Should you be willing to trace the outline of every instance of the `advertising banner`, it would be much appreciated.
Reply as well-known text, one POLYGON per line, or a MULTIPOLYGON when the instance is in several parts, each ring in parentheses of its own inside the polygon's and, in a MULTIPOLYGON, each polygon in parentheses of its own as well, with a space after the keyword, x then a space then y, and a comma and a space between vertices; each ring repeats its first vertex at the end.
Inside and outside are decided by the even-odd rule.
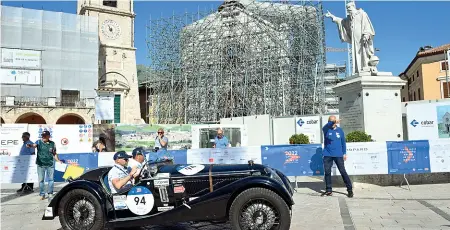
POLYGON ((191 125, 171 124, 156 124, 150 125, 146 124, 140 125, 122 124, 118 124, 115 129, 115 139, 116 143, 115 147, 115 151, 119 151, 123 150, 129 152, 131 152, 134 148, 138 147, 142 147, 150 149, 154 148, 156 139, 158 135, 157 132, 161 127, 164 131, 164 136, 168 138, 168 149, 172 150, 181 149, 189 149, 191 145, 191 125))
POLYGON ((93 127, 93 143, 96 147, 95 151, 108 152, 114 152, 115 150, 115 131, 116 125, 114 124, 94 124, 93 127), (103 147, 105 146, 106 144, 106 150, 104 151, 103 147), (99 139, 103 139, 105 143, 104 143, 99 139), (101 142, 103 143, 98 143, 101 142))
POLYGON ((324 174, 323 165, 322 154, 322 150, 321 145, 317 144, 311 144, 309 145, 288 145, 266 146, 261 146, 261 150, 262 164, 278 169, 282 172, 287 176, 303 176, 322 175, 324 174))
POLYGON ((0 71, 0 83, 3 84, 13 84, 34 85, 40 85, 41 83, 41 70, 31 70, 15 69, 11 69, 1 68, 0 71))
POLYGON ((430 173, 430 161, 429 152, 430 148, 428 140, 422 140, 420 141, 414 141, 392 142, 386 142, 387 146, 388 160, 389 174, 403 174, 426 173, 430 173))
POLYGON ((438 102, 436 103, 409 103, 406 108, 407 112, 407 116, 408 134, 410 140, 430 140, 446 138, 450 138, 450 102, 438 102))
POLYGON ((50 132, 51 136, 51 140, 56 144, 57 153, 61 154, 66 153, 81 153, 92 152, 93 140, 93 124, 79 125, 39 125, 31 124, 27 126, 29 131, 28 131, 31 135, 31 140, 34 141, 41 138, 41 133, 46 130, 50 132))
POLYGON ((255 164, 262 164, 261 155, 261 146, 253 146, 251 147, 245 147, 225 148, 221 149, 221 148, 195 149, 191 149, 187 150, 187 163, 190 164, 248 164, 248 160, 253 160, 255 164))
POLYGON ((16 49, 2 48, 1 52, 1 66, 4 67, 10 67, 31 68, 40 68, 41 66, 41 51, 16 49))
POLYGON ((95 112, 95 119, 98 120, 114 120, 114 94, 112 93, 110 94, 102 94, 95 98, 95 107, 96 105, 95 112))
POLYGON ((311 144, 317 144, 321 143, 321 130, 320 117, 318 116, 311 116, 307 117, 297 117, 296 120, 296 134, 304 134, 308 136, 311 144))
POLYGON ((28 128, 28 124, 3 124, 0 128, 0 155, 3 155, 18 156, 20 153, 21 148, 23 144, 22 138, 22 134, 23 132, 27 132, 28 128))
MULTIPOLYGON (((98 168, 98 154, 96 153, 71 153, 69 154, 59 154, 58 156, 60 160, 66 164, 70 165, 70 164, 78 166, 84 168, 84 172, 86 172, 90 170, 98 168)), ((54 174, 54 178, 55 182, 61 182, 66 181, 62 178, 65 172, 62 172, 55 170, 54 174)))
MULTIPOLYGON (((386 142, 370 142, 368 143, 347 143, 347 159, 345 162, 346 170, 349 175, 360 175, 383 174, 388 174, 388 160, 386 142)), ((336 175, 341 175, 337 169, 336 175)))
POLYGON ((430 152, 429 150, 430 158, 431 173, 444 172, 450 172, 450 139, 441 139, 437 140, 429 140, 430 146, 430 152))
POLYGON ((239 147, 248 145, 248 131, 245 125, 229 124, 216 124, 204 125, 196 124, 191 127, 192 138, 191 147, 190 149, 209 148, 213 148, 215 138, 217 135, 217 131, 220 127, 223 131, 225 137, 226 136, 231 146, 229 147, 239 147))
POLYGON ((102 153, 98 153, 98 167, 112 166, 116 163, 115 162, 113 158, 113 157, 115 153, 116 152, 100 152, 102 153))
POLYGON ((35 163, 36 159, 35 155, 31 156, 0 156, 1 178, 1 183, 29 183, 38 182, 37 167, 35 163))

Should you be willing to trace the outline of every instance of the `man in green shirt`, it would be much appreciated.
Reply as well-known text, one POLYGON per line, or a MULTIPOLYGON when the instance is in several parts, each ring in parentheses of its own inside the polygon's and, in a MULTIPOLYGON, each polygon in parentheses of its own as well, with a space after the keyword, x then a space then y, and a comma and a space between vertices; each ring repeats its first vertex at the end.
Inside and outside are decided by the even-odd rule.
POLYGON ((40 191, 41 200, 45 200, 45 194, 44 190, 45 186, 45 176, 47 173, 48 183, 48 198, 51 199, 53 194, 54 182, 54 164, 55 160, 60 162, 57 155, 56 150, 56 146, 54 142, 50 140, 50 131, 43 131, 41 135, 42 139, 37 141, 33 144, 27 144, 27 147, 37 148, 37 153, 36 162, 37 166, 38 176, 40 191))

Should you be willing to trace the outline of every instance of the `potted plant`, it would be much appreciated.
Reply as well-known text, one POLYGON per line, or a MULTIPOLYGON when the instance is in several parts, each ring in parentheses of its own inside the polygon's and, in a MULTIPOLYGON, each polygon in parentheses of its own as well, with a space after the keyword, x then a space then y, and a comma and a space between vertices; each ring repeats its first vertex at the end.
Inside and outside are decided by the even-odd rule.
POLYGON ((349 133, 348 133, 346 137, 346 141, 349 142, 372 142, 371 136, 366 133, 362 131, 354 131, 349 133))
POLYGON ((310 144, 309 137, 307 135, 303 134, 296 134, 292 135, 289 139, 289 143, 292 144, 310 144))

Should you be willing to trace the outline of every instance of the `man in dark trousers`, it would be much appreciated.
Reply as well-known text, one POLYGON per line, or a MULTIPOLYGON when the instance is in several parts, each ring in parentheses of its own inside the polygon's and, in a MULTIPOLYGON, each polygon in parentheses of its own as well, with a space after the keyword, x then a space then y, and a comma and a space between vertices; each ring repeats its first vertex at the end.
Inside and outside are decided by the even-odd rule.
MULTIPOLYGON (((32 140, 31 142, 30 139, 30 133, 26 132, 25 131, 22 135, 23 144, 21 148, 19 156, 20 154, 21 156, 28 155, 33 155, 35 154, 35 150, 26 146, 29 144, 33 144, 32 140)), ((34 183, 23 183, 21 187, 22 188, 16 191, 18 192, 32 192, 33 190, 34 183)))
POLYGON ((346 151, 346 144, 345 135, 342 129, 336 125, 340 123, 335 116, 330 116, 327 124, 323 127, 324 141, 323 158, 325 174, 326 191, 323 195, 331 196, 332 194, 331 167, 332 169, 333 162, 335 162, 340 173, 346 185, 348 193, 348 197, 353 197, 352 183, 346 171, 345 167, 344 162, 347 158, 346 151))

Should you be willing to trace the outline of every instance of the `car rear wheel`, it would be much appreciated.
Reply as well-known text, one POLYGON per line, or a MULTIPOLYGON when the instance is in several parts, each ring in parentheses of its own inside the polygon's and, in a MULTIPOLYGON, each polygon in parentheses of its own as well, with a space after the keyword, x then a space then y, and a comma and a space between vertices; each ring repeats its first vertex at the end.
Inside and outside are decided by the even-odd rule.
POLYGON ((58 213, 61 225, 66 230, 97 230, 104 229, 104 225, 105 221, 101 206, 99 202, 95 196, 91 193, 85 190, 81 189, 76 189, 69 192, 63 197, 59 203, 58 213))
POLYGON ((229 217, 231 224, 233 230, 289 230, 291 221, 290 209, 283 199, 276 193, 270 190, 262 188, 252 188, 244 191, 235 198, 230 208, 229 217))

